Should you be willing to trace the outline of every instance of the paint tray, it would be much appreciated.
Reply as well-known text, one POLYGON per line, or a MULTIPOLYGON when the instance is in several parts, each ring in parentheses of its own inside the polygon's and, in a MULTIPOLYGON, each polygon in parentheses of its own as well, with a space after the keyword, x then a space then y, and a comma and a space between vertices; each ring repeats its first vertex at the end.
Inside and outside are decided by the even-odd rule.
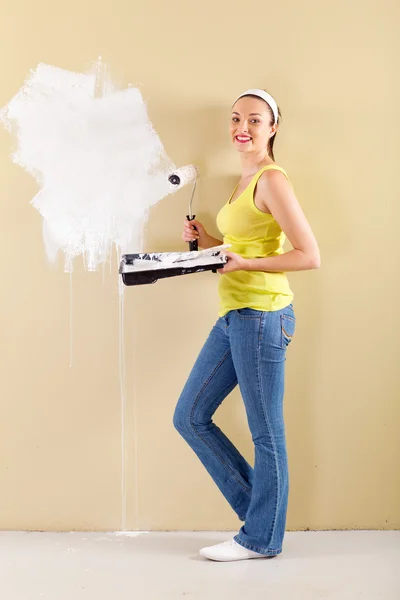
POLYGON ((215 272, 226 264, 226 258, 220 253, 229 246, 219 246, 201 251, 156 253, 124 254, 121 258, 119 270, 124 284, 128 286, 150 284, 155 283, 157 280, 172 277, 207 271, 211 271, 215 272))

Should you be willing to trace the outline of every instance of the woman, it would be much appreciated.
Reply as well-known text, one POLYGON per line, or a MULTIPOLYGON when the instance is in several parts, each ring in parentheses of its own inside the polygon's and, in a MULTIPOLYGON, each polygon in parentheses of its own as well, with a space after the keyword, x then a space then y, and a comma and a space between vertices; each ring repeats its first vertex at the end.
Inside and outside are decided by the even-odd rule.
MULTIPOLYGON (((280 119, 280 112, 273 97, 263 90, 251 89, 242 94, 233 104, 230 128, 231 140, 241 159, 242 176, 230 199, 218 214, 217 225, 224 237, 223 243, 230 244, 232 251, 226 253, 228 262, 219 272, 221 276, 219 283, 220 305, 219 317, 195 364, 176 407, 173 424, 196 453, 233 509, 244 524, 233 540, 202 549, 201 555, 211 560, 228 561, 272 557, 281 553, 285 529, 288 498, 288 467, 283 415, 284 369, 287 348, 295 332, 295 316, 292 304, 293 295, 284 272, 318 268, 320 264, 318 245, 283 169, 275 164, 273 146, 280 119), (212 421, 212 416, 223 400, 239 384, 255 449, 255 460, 253 469, 231 442, 212 421), (287 236, 293 249, 283 254, 283 244, 287 236)), ((208 234, 200 221, 186 222, 182 238, 187 242, 197 239, 200 247, 208 248, 222 243, 208 234)))

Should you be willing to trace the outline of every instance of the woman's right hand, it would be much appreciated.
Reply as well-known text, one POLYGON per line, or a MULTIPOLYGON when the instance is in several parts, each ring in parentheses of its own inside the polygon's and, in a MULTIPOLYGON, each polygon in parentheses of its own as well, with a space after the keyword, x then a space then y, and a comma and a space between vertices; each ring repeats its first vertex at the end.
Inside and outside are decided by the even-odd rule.
POLYGON ((203 225, 197 220, 194 219, 190 221, 188 220, 185 221, 182 236, 182 240, 188 243, 197 240, 199 246, 203 248, 207 248, 207 240, 209 237, 203 225), (196 230, 193 229, 195 226, 196 230))

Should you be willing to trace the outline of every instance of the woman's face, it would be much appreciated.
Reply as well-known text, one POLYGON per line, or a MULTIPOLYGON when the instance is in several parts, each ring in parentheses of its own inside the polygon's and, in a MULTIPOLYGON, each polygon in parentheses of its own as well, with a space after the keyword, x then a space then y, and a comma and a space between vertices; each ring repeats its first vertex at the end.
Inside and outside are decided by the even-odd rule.
POLYGON ((270 138, 276 131, 276 125, 272 125, 272 119, 270 111, 267 104, 261 99, 253 97, 242 97, 234 105, 232 109, 230 128, 231 138, 235 148, 240 152, 254 152, 266 150, 270 138))

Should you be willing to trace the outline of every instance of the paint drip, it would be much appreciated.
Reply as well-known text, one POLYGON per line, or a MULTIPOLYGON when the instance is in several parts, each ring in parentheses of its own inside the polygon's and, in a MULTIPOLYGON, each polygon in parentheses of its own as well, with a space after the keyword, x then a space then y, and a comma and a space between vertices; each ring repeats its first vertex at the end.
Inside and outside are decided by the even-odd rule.
MULTIPOLYGON (((123 532, 126 528, 127 502, 127 485, 126 480, 127 476, 126 439, 126 383, 125 360, 124 324, 124 292, 122 284, 119 280, 119 310, 118 314, 119 318, 119 371, 120 393, 121 409, 120 414, 121 422, 120 426, 121 430, 121 529, 123 532)), ((137 473, 138 463, 137 457, 135 453, 135 464, 136 462, 135 474, 137 473)))

